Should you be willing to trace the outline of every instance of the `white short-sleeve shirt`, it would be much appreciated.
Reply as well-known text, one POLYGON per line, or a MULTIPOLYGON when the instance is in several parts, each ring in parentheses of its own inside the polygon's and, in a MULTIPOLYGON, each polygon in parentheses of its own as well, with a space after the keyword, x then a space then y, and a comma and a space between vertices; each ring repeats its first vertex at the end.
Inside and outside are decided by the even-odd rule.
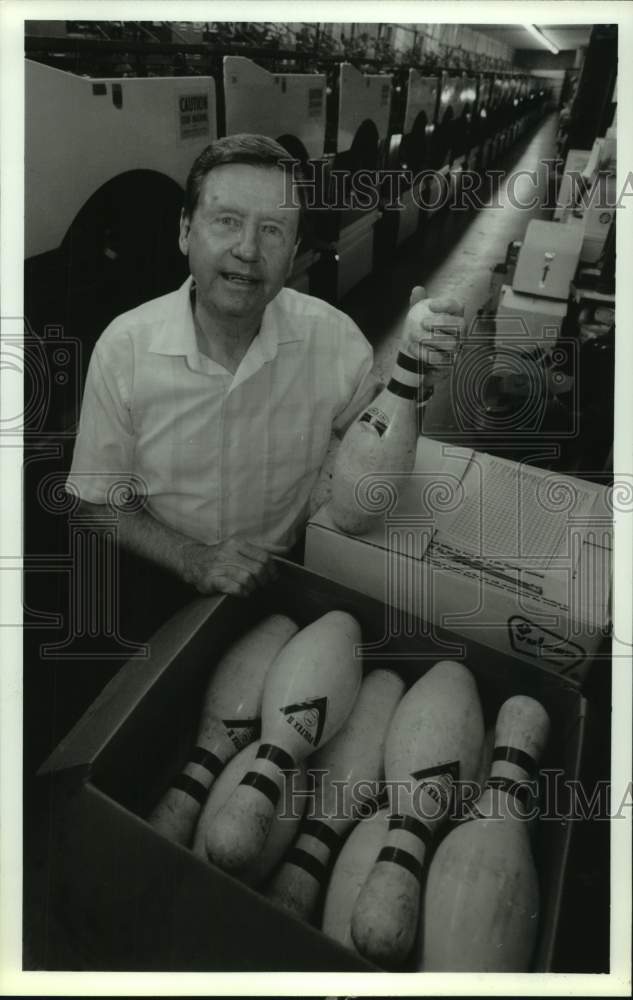
POLYGON ((91 359, 84 392, 80 424, 68 485, 85 500, 105 504, 120 484, 130 483, 135 492, 146 496, 146 510, 158 520, 194 539, 213 544, 237 533, 281 551, 291 546, 307 516, 310 494, 326 454, 333 429, 344 428, 375 390, 372 348, 350 317, 319 299, 284 288, 266 308, 259 331, 234 374, 198 352, 191 306, 190 278, 177 291, 144 304, 116 318, 98 340, 91 359))

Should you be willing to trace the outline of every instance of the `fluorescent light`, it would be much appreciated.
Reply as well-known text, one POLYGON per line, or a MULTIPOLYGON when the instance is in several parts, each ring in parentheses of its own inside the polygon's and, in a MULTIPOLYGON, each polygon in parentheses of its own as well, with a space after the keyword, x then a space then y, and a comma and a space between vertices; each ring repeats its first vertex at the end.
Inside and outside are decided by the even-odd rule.
POLYGON ((530 24, 522 24, 523 28, 527 31, 552 53, 555 55, 559 54, 559 48, 552 43, 537 26, 530 24))

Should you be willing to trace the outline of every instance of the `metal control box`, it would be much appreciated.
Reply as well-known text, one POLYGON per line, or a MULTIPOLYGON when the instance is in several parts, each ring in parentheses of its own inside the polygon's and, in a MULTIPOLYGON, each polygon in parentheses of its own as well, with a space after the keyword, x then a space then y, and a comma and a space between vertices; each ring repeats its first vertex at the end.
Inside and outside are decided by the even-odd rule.
POLYGON ((518 258, 512 285, 513 291, 543 298, 566 300, 569 294, 570 285, 576 271, 580 257, 583 236, 575 227, 562 225, 560 223, 532 220, 528 225, 518 258))

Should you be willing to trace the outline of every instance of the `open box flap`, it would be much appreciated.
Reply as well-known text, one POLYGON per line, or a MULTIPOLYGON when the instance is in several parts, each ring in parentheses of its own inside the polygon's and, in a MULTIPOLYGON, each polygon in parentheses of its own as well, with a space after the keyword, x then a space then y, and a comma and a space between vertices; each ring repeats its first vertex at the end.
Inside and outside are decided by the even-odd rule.
POLYGON ((132 658, 121 668, 36 773, 43 775, 79 768, 81 773, 89 772, 92 765, 100 753, 129 718, 162 674, 170 668, 174 659, 189 643, 192 637, 226 598, 222 596, 195 599, 169 619, 152 637, 149 656, 143 659, 132 658))

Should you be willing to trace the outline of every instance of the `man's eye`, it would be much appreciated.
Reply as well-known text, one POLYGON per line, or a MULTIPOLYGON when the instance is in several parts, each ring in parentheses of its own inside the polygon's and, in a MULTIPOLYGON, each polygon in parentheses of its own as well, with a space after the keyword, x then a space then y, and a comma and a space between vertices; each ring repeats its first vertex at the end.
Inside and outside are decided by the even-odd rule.
POLYGON ((283 235, 283 231, 280 225, 272 223, 268 223, 263 225, 262 229, 265 234, 280 237, 283 235))
POLYGON ((221 216, 216 218, 216 222, 225 227, 230 228, 238 228, 240 224, 240 220, 235 217, 229 216, 221 216))

